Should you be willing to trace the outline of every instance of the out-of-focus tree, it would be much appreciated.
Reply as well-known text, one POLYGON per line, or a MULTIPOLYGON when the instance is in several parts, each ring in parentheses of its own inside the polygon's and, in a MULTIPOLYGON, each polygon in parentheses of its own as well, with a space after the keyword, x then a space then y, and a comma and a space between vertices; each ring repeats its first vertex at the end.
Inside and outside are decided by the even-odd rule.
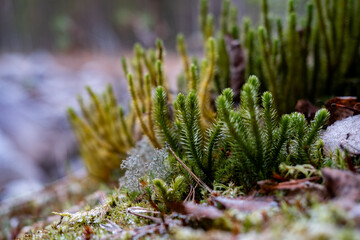
MULTIPOLYGON (((75 1, 67 0, 56 1, 52 0, 0 0, 0 51, 4 52, 13 51, 30 51, 41 48, 56 51, 71 51, 84 49, 114 52, 122 48, 131 48, 135 40, 145 46, 153 44, 155 38, 160 37, 168 44, 168 49, 175 49, 176 33, 181 32, 188 36, 193 35, 198 37, 198 1, 188 0, 175 0, 171 1, 165 0, 109 0, 105 1, 97 0, 79 0, 75 1)), ((239 16, 249 15, 255 18, 259 16, 260 5, 251 0, 233 1, 240 9, 239 16)), ((221 0, 211 0, 210 9, 216 18, 220 13, 221 0)))

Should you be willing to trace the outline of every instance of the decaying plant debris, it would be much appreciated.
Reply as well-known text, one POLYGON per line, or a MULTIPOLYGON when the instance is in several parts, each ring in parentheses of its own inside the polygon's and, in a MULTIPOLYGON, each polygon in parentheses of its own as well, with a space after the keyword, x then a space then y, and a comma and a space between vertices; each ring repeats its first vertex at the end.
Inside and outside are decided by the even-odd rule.
POLYGON ((224 195, 209 195, 200 203, 189 201, 168 204, 173 211, 166 213, 155 210, 151 204, 138 199, 133 201, 124 193, 118 190, 113 191, 108 197, 92 209, 86 210, 87 207, 82 207, 83 210, 73 212, 54 213, 62 217, 46 227, 33 226, 33 232, 25 234, 24 238, 42 237, 47 238, 65 238, 84 237, 91 233, 91 237, 103 239, 135 239, 144 237, 155 238, 162 237, 174 239, 202 239, 206 237, 213 239, 223 238, 228 239, 240 238, 251 239, 263 238, 268 239, 285 238, 290 236, 302 239, 317 239, 321 237, 328 239, 357 239, 359 235, 360 220, 358 199, 360 195, 359 184, 349 185, 349 182, 357 182, 359 177, 357 174, 325 168, 322 172, 323 179, 317 178, 293 180, 291 184, 285 182, 274 185, 270 191, 261 187, 250 195, 235 198, 224 195), (301 191, 302 194, 291 195, 292 191, 301 191), (322 194, 312 194, 315 190, 322 194), (318 183, 325 181, 325 186, 318 183), (273 194, 274 191, 282 194, 273 194), (330 184, 336 181, 336 185, 330 184))
MULTIPOLYGON (((325 155, 332 129, 341 125, 334 108, 352 109, 353 115, 358 114, 357 100, 350 106, 345 106, 337 99, 330 100, 323 109, 315 107, 305 100, 298 106, 306 115, 293 111, 297 99, 306 97, 312 101, 330 94, 347 93, 353 83, 346 80, 360 77, 359 69, 354 67, 360 61, 360 3, 356 1, 332 1, 328 8, 324 8, 324 2, 320 0, 309 1, 305 18, 300 22, 296 14, 294 1, 290 0, 287 21, 270 19, 268 1, 263 1, 263 25, 255 31, 248 20, 244 20, 241 30, 237 20, 237 11, 228 0, 223 1, 219 30, 215 35, 214 19, 208 12, 208 1, 200 0, 200 25, 204 43, 204 59, 190 58, 184 37, 179 34, 177 46, 185 69, 179 79, 179 94, 170 92, 164 67, 165 51, 162 41, 158 39, 154 49, 145 49, 137 43, 134 48, 134 57, 129 61, 123 58, 122 66, 128 81, 132 104, 127 113, 118 104, 110 86, 102 96, 87 88, 92 102, 87 106, 80 97, 81 115, 70 108, 68 115, 79 143, 81 154, 90 175, 104 181, 120 178, 114 189, 106 186, 75 206, 51 210, 57 219, 30 222, 28 227, 2 233, 4 237, 21 237, 25 239, 72 239, 76 238, 91 239, 331 239, 360 239, 360 230, 359 147, 345 140, 352 139, 354 132, 325 155), (335 123, 323 134, 329 119, 335 123), (324 92, 324 85, 328 86, 329 92, 324 92)), ((11 225, 17 214, 7 213, 7 229, 15 229, 11 225)), ((341 120, 359 123, 358 115, 341 120)))

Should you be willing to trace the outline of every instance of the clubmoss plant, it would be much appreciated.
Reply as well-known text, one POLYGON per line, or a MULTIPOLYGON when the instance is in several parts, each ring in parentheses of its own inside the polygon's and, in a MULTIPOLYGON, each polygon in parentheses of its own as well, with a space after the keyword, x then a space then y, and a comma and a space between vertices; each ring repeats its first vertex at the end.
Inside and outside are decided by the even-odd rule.
POLYGON ((314 0, 308 2, 305 16, 301 17, 297 14, 295 0, 289 0, 286 20, 274 19, 271 14, 271 7, 266 0, 262 0, 262 22, 260 26, 252 27, 249 19, 245 17, 241 25, 237 20, 236 8, 227 0, 223 1, 219 27, 219 31, 214 29, 214 19, 208 11, 208 0, 202 0, 200 4, 200 26, 204 41, 212 37, 216 39, 217 53, 217 59, 215 75, 215 88, 219 94, 224 88, 231 87, 235 92, 235 98, 243 83, 244 77, 240 77, 239 72, 246 73, 246 77, 255 75, 262 79, 265 87, 272 93, 279 112, 286 113, 293 110, 297 100, 301 98, 307 98, 314 101, 325 96, 350 94, 359 95, 359 82, 360 72, 355 66, 359 65, 360 57, 360 3, 356 1, 335 1, 314 0), (245 65, 243 69, 235 64, 243 58, 234 58, 233 55, 238 56, 245 55, 241 65, 245 65), (240 46, 240 50, 236 50, 235 46, 240 46))
POLYGON ((250 28, 248 22, 245 23, 245 45, 247 49, 248 69, 248 74, 255 74, 264 73, 262 77, 268 89, 272 92, 281 112, 287 112, 292 111, 297 100, 301 98, 306 98, 313 100, 330 95, 359 94, 359 90, 356 86, 359 82, 359 72, 354 66, 358 64, 360 59, 360 27, 359 23, 360 5, 359 1, 339 1, 333 0, 325 2, 321 0, 309 1, 304 18, 300 18, 295 10, 295 0, 288 1, 288 14, 285 23, 280 19, 273 19, 269 17, 268 0, 262 0, 262 14, 263 24, 256 31, 250 28))
MULTIPOLYGON (((316 59, 322 57, 324 53, 322 48, 323 40, 320 29, 316 28, 321 20, 320 11, 317 16, 320 20, 314 21, 313 5, 309 3, 303 32, 298 30, 298 23, 293 0, 289 1, 289 10, 288 23, 285 28, 280 20, 275 23, 270 17, 267 1, 263 1, 263 16, 264 26, 255 31, 248 20, 244 20, 243 29, 240 35, 236 10, 228 0, 224 1, 219 27, 215 37, 214 19, 208 12, 208 4, 206 0, 202 0, 200 10, 200 22, 204 43, 204 59, 200 61, 189 58, 185 38, 179 34, 177 45, 184 67, 185 90, 172 101, 173 96, 168 89, 164 68, 165 50, 161 41, 157 40, 155 49, 146 50, 137 43, 134 48, 134 57, 129 62, 123 58, 122 64, 124 72, 127 77, 133 106, 130 116, 135 116, 142 133, 155 148, 163 148, 166 142, 193 172, 211 186, 214 181, 227 182, 232 181, 250 188, 257 180, 270 177, 282 161, 292 165, 309 163, 317 166, 321 166, 317 159, 321 158, 314 147, 321 128, 326 122, 328 114, 325 110, 320 110, 311 124, 307 124, 303 115, 295 113, 278 117, 276 112, 285 113, 299 96, 293 92, 305 93, 311 87, 309 73, 316 74, 324 70, 323 66, 317 68, 316 59), (240 93, 241 87, 245 80, 244 76, 258 73, 270 92, 265 92, 259 99, 260 83, 256 77, 251 76, 240 93), (222 93, 214 103, 213 92, 222 93), (319 48, 313 47, 314 43, 319 44, 319 48)), ((117 117, 101 117, 108 112, 114 112, 115 105, 105 103, 103 110, 98 98, 89 92, 93 99, 94 116, 83 110, 83 114, 88 123, 93 123, 92 119, 96 118, 95 131, 84 130, 78 131, 79 140, 86 142, 93 138, 94 132, 99 132, 100 139, 105 139, 124 154, 135 144, 131 138, 131 132, 117 131, 118 139, 127 140, 125 147, 116 140, 111 131, 117 125, 113 123, 117 117)), ((83 155, 96 162, 95 158, 102 159, 90 154, 89 143, 83 143, 83 155)), ((84 129, 83 121, 70 110, 72 122, 84 129)), ((119 117, 120 125, 123 129, 131 129, 126 127, 124 117, 119 117)), ((352 1, 342 9, 347 10, 356 3, 352 1)), ((98 149, 109 149, 108 144, 98 149)), ((352 48, 357 49, 357 44, 353 42, 352 48)), ((355 11, 355 7, 351 16, 355 19, 355 11)), ((92 150, 100 153, 104 150, 92 150)), ((346 27, 344 34, 348 36, 346 27)), ((345 55, 337 54, 347 59, 345 55)))
MULTIPOLYGON (((112 199, 91 211, 84 211, 73 214, 60 212, 61 221, 51 227, 47 236, 38 231, 35 237, 62 238, 83 237, 82 228, 90 225, 95 228, 94 237, 103 237, 105 231, 111 232, 110 238, 137 237, 136 229, 125 233, 128 225, 148 224, 150 220, 157 222, 153 226, 164 224, 166 234, 171 234, 172 230, 167 229, 175 219, 163 218, 169 203, 182 201, 190 186, 190 196, 199 196, 194 183, 195 175, 211 190, 225 189, 223 194, 236 197, 253 189, 257 181, 273 177, 274 172, 282 172, 292 177, 319 175, 318 168, 327 164, 344 169, 347 164, 340 152, 336 152, 336 162, 323 158, 319 135, 329 116, 328 110, 322 109, 317 112, 313 121, 308 123, 301 113, 277 114, 291 111, 298 97, 308 97, 312 99, 329 93, 322 91, 323 85, 331 89, 330 94, 341 92, 353 83, 346 82, 353 77, 357 83, 359 78, 360 12, 360 2, 353 0, 345 1, 327 0, 315 0, 309 3, 305 19, 299 21, 293 0, 289 0, 287 21, 271 19, 267 0, 262 1, 262 13, 263 25, 254 31, 248 19, 243 22, 243 31, 238 27, 236 10, 228 0, 224 0, 220 21, 220 29, 216 32, 213 15, 208 14, 208 0, 200 0, 200 23, 204 44, 204 58, 201 62, 196 59, 190 61, 184 37, 178 36, 178 49, 184 65, 185 90, 174 98, 168 88, 164 70, 165 50, 161 41, 157 41, 155 50, 145 50, 138 43, 134 48, 134 56, 129 65, 124 58, 122 62, 124 72, 128 80, 133 107, 127 118, 118 106, 110 86, 101 98, 88 88, 91 101, 87 107, 79 97, 82 118, 70 108, 68 115, 79 142, 80 150, 90 174, 107 180, 112 170, 121 168, 126 170, 125 177, 120 180, 130 191, 142 188, 143 192, 134 194, 147 200, 128 198, 117 191, 112 199), (159 214, 160 218, 142 215, 147 221, 128 214, 135 205, 148 213, 159 214), (139 124, 143 138, 134 150, 128 151, 136 145, 134 124, 139 124), (166 146, 165 141, 182 162, 175 162, 165 149, 154 150, 166 146), (252 74, 258 75, 270 92, 260 93, 260 80, 252 74), (213 92, 220 94, 214 103, 213 92), (245 75, 249 77, 245 84, 245 75), (171 168, 167 171, 167 162, 171 168)), ((343 238, 359 238, 352 218, 338 206, 324 205, 303 206, 301 198, 294 207, 285 204, 274 210, 259 209, 251 213, 227 211, 224 216, 230 216, 236 232, 240 229, 243 237, 248 233, 253 235, 262 228, 268 228, 264 235, 279 239, 299 233, 299 237, 308 236, 312 238, 326 237, 343 238), (309 222, 320 229, 331 229, 325 233, 310 231, 309 222)), ((178 221, 179 229, 186 232, 182 227, 186 221, 178 221)))
POLYGON ((217 166, 217 161, 214 155, 217 148, 217 144, 221 138, 220 126, 210 127, 204 129, 201 125, 201 115, 198 98, 195 91, 193 89, 186 98, 181 92, 174 103, 175 113, 175 118, 171 121, 168 117, 169 113, 168 104, 166 100, 166 93, 164 87, 158 87, 154 95, 154 113, 156 121, 155 122, 158 129, 158 134, 163 143, 166 141, 179 157, 183 159, 184 162, 190 166, 197 176, 203 179, 207 184, 211 184, 215 179, 214 173, 217 166))
POLYGON ((133 118, 131 114, 125 117, 122 107, 118 107, 116 99, 113 92, 112 88, 109 84, 103 96, 96 95, 89 86, 87 89, 91 101, 89 106, 85 105, 81 96, 79 96, 78 100, 82 113, 82 117, 75 113, 73 109, 69 108, 68 113, 68 117, 78 141, 80 151, 86 167, 90 174, 104 180, 110 180, 112 170, 118 169, 123 159, 125 159, 129 150, 134 146, 135 142, 133 130, 133 118))
POLYGON ((215 31, 213 15, 208 11, 208 0, 202 0, 200 3, 200 22, 204 43, 205 43, 211 38, 213 38, 216 46, 215 53, 216 51, 215 70, 213 79, 216 92, 220 94, 223 89, 231 87, 235 93, 235 97, 237 97, 242 86, 245 82, 245 60, 243 57, 244 53, 240 39, 240 29, 238 25, 237 10, 235 6, 233 6, 229 0, 224 0, 222 3, 221 17, 219 23, 219 30, 215 31))
MULTIPOLYGON (((169 93, 163 67, 164 57, 164 48, 161 41, 157 41, 156 57, 148 58, 154 50, 145 51, 139 44, 134 49, 133 69, 129 69, 125 59, 123 59, 123 69, 127 77, 134 110, 142 130, 144 134, 156 148, 160 148, 161 146, 155 133, 155 124, 153 116, 153 103, 151 97, 151 93, 155 88, 160 86, 165 90, 166 96, 165 102, 171 102, 171 94, 169 93), (135 75, 131 73, 131 70, 135 71, 135 75)), ((215 41, 212 37, 207 40, 206 59, 205 58, 200 70, 196 63, 190 64, 189 58, 186 51, 186 45, 183 37, 179 34, 178 41, 178 49, 182 58, 185 68, 185 74, 187 89, 192 92, 192 89, 199 100, 198 103, 200 112, 201 122, 202 126, 207 126, 213 123, 215 115, 214 109, 211 105, 210 89, 214 78, 216 59, 216 50, 215 41)), ((171 118, 170 112, 168 117, 171 118)))
POLYGON ((274 101, 270 92, 266 92, 261 96, 262 104, 259 103, 259 93, 260 81, 254 76, 250 76, 241 93, 241 100, 238 108, 234 108, 233 95, 232 89, 227 89, 216 99, 217 117, 213 125, 202 128, 200 118, 200 112, 196 92, 192 91, 186 97, 180 93, 174 103, 175 117, 172 121, 168 118, 168 105, 164 88, 158 87, 154 95, 154 113, 160 136, 163 142, 167 141, 170 146, 176 153, 192 170, 195 174, 211 186, 213 181, 228 182, 233 181, 250 189, 256 181, 271 177, 274 171, 278 170, 279 164, 284 161, 290 164, 300 164, 311 163, 314 155, 315 143, 321 129, 327 121, 329 114, 326 109, 321 109, 316 115, 314 120, 308 125, 304 116, 296 113, 282 116, 279 121, 274 105, 274 101))
POLYGON ((158 204, 159 209, 161 210, 165 210, 169 209, 168 205, 175 202, 181 202, 185 193, 187 189, 187 185, 185 177, 181 175, 179 175, 169 184, 168 184, 163 180, 159 178, 153 180, 153 184, 155 188, 157 197, 162 205, 158 204))
POLYGON ((265 92, 262 96, 262 105, 259 104, 259 92, 260 82, 255 76, 251 76, 245 84, 241 93, 241 100, 239 108, 234 108, 232 91, 228 88, 218 97, 216 103, 219 119, 224 125, 225 142, 230 145, 229 148, 230 154, 222 174, 222 178, 226 177, 247 188, 251 187, 257 180, 266 179, 272 176, 273 172, 278 170, 279 164, 284 161, 294 164, 298 164, 311 163, 315 141, 319 135, 320 130, 324 126, 330 114, 324 109, 319 110, 311 124, 307 124, 303 115, 295 113, 288 115, 283 115, 279 121, 274 105, 274 101, 270 92, 265 92))

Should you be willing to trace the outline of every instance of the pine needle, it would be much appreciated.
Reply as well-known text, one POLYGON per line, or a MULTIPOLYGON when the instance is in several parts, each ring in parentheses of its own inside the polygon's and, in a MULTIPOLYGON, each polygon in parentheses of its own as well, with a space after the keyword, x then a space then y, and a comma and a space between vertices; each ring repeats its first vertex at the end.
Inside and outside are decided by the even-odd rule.
POLYGON ((207 190, 209 193, 213 193, 213 189, 212 191, 210 187, 209 187, 199 178, 190 170, 190 168, 185 165, 175 153, 172 149, 167 142, 165 142, 166 148, 168 148, 177 161, 185 168, 194 179, 197 183, 207 190))

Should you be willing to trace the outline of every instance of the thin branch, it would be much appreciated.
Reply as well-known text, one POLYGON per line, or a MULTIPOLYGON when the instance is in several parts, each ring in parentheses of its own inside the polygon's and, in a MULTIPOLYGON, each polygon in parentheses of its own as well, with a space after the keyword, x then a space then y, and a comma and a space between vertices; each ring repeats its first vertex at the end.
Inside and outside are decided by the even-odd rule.
POLYGON ((177 161, 185 168, 198 184, 205 188, 209 193, 213 193, 213 189, 212 191, 210 187, 209 187, 199 178, 190 170, 190 168, 185 165, 179 158, 171 148, 167 142, 165 142, 166 148, 168 148, 177 161))
POLYGON ((127 211, 126 212, 134 215, 140 217, 151 220, 157 223, 161 223, 163 221, 159 218, 153 217, 142 214, 137 213, 132 211, 131 209, 127 209, 127 211))

